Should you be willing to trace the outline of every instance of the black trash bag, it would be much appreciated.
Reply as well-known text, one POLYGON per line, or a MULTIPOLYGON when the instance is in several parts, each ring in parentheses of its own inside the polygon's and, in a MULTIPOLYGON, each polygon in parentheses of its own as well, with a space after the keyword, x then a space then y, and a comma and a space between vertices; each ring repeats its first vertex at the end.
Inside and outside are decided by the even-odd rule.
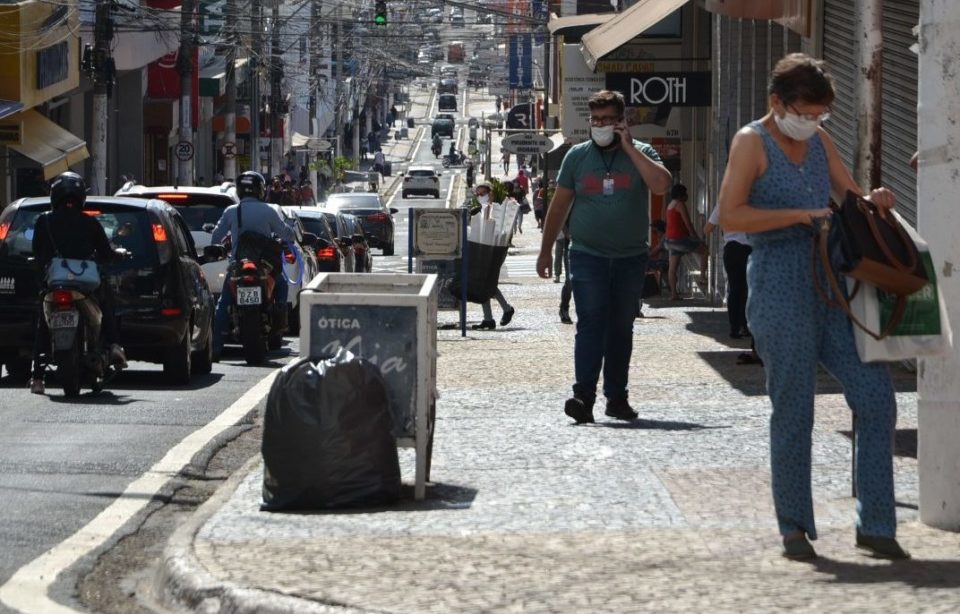
POLYGON ((309 510, 382 505, 399 500, 401 479, 396 442, 385 383, 378 368, 368 361, 342 349, 334 357, 314 364, 306 357, 283 368, 272 385, 266 405, 262 446, 264 473, 261 511, 294 510, 309 510))
MULTIPOLYGON (((468 243, 467 278, 467 298, 469 302, 480 303, 492 299, 496 293, 501 268, 506 258, 508 246, 495 246, 477 243, 472 241, 468 243)), ((457 267, 457 274, 448 287, 453 294, 459 298, 462 292, 460 267, 457 267)))

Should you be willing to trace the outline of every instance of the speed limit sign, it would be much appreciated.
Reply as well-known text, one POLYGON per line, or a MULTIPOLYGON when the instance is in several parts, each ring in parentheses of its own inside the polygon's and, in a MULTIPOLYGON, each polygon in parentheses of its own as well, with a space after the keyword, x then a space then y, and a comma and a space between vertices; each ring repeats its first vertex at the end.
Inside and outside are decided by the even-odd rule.
POLYGON ((191 160, 194 154, 194 148, 191 142, 187 141, 180 141, 175 146, 175 156, 181 161, 186 161, 191 160))

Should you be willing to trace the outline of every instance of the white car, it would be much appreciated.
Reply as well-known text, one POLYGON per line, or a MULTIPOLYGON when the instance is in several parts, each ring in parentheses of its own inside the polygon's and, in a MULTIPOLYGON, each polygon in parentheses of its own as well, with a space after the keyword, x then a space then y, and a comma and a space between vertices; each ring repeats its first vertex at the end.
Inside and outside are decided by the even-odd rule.
POLYGON ((402 198, 407 198, 410 194, 427 195, 439 199, 440 197, 439 177, 437 172, 433 167, 424 165, 411 165, 403 177, 402 198))
MULTIPOLYGON (((211 242, 210 230, 218 221, 226 208, 239 202, 234 184, 227 182, 219 186, 211 187, 185 186, 142 186, 129 181, 114 195, 139 198, 164 200, 178 210, 187 224, 199 253, 211 242)), ((294 231, 297 240, 284 247, 284 276, 288 284, 289 333, 298 334, 297 322, 299 314, 299 292, 317 274, 318 268, 315 255, 308 249, 304 249, 304 230, 298 219, 283 211, 279 205, 272 205, 294 231)), ((221 293, 229 262, 225 260, 203 263, 202 269, 212 293, 217 297, 221 293)))

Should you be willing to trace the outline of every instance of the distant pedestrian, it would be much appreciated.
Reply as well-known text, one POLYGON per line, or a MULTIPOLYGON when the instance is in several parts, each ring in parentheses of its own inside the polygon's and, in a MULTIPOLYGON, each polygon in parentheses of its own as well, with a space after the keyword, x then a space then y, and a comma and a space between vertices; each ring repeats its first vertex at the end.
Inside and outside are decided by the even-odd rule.
POLYGON ((502 149, 502 155, 501 160, 503 168, 504 173, 507 174, 509 173, 511 157, 511 155, 506 149, 502 149))
MULTIPOLYGON (((484 182, 477 185, 475 192, 477 200, 481 207, 480 213, 487 220, 491 220, 492 204, 492 193, 490 184, 484 182)), ((471 326, 475 330, 495 330, 497 325, 493 317, 491 302, 489 299, 482 302, 483 320, 478 324, 471 326)), ((498 286, 494 296, 502 310, 502 316, 500 320, 500 326, 506 326, 511 322, 516 310, 507 302, 498 286)))
POLYGON ((682 184, 676 184, 671 190, 671 200, 667 207, 666 218, 666 232, 664 245, 669 251, 668 283, 671 291, 671 300, 677 300, 682 298, 678 291, 678 278, 680 262, 684 255, 690 253, 696 253, 700 260, 700 279, 701 285, 705 285, 706 279, 708 252, 706 244, 696 233, 685 204, 688 198, 687 188, 682 184))
POLYGON ((472 188, 474 184, 475 176, 475 167, 472 159, 468 160, 466 170, 466 182, 468 188, 472 188))
POLYGON ((569 313, 569 309, 572 290, 570 279, 569 262, 569 228, 565 226, 561 230, 555 242, 554 259, 554 283, 560 283, 560 276, 564 275, 563 285, 561 289, 561 298, 559 308, 559 315, 561 323, 572 325, 573 321, 569 313))
POLYGON ((547 210, 536 270, 541 278, 552 278, 554 243, 568 218, 571 241, 568 267, 577 316, 577 331, 574 344, 575 380, 572 397, 565 402, 564 411, 579 424, 594 422, 593 410, 600 373, 604 376, 603 393, 607 400, 605 415, 622 420, 633 420, 638 415, 628 402, 628 376, 633 339, 633 325, 641 295, 648 249, 646 229, 648 225, 648 194, 667 192, 673 179, 653 147, 633 139, 624 120, 625 102, 620 92, 602 90, 589 97, 591 140, 573 146, 564 157, 558 176, 556 190, 547 210))
MULTIPOLYGON (((740 129, 733 139, 719 197, 719 222, 725 232, 749 232, 752 247, 747 274, 750 291, 746 309, 747 320, 766 373, 766 386, 772 405, 770 428, 771 486, 784 557, 809 560, 818 556, 809 540, 817 540, 811 484, 811 443, 818 369, 822 367, 840 382, 846 400, 855 416, 857 511, 855 545, 879 557, 894 559, 910 558, 895 539, 897 526, 892 459, 897 408, 893 386, 887 364, 860 362, 850 321, 843 310, 827 305, 816 292, 813 280, 824 275, 823 264, 811 258, 812 237, 818 225, 831 215, 830 194, 863 193, 849 173, 830 134, 821 126, 835 99, 834 83, 823 62, 799 52, 782 58, 772 70, 766 115, 740 129)), ((894 206, 894 195, 885 188, 876 188, 866 197, 883 212, 894 206)))

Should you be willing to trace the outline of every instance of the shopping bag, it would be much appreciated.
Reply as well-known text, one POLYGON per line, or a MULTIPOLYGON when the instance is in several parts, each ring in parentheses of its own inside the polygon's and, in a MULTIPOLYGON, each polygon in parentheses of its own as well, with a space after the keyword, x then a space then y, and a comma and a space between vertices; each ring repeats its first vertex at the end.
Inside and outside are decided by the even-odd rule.
MULTIPOLYGON (((901 219, 900 223, 916 245, 929 282, 922 289, 907 296, 900 320, 887 336, 878 339, 858 326, 854 326, 854 335, 859 356, 863 362, 894 361, 925 356, 941 355, 952 347, 952 334, 943 297, 937 282, 935 269, 928 245, 913 228, 901 219)), ((870 330, 883 330, 898 310, 898 295, 883 291, 872 285, 860 282, 860 287, 856 290, 856 280, 847 278, 848 293, 852 296, 849 304, 852 316, 870 330)))
MULTIPOLYGON (((496 292, 501 268, 507 256, 508 246, 489 245, 468 241, 467 258, 467 298, 468 302, 481 303, 493 298, 496 292)), ((462 290, 462 278, 459 267, 457 273, 449 287, 454 296, 460 298, 462 290)))
POLYGON ((91 292, 97 289, 101 282, 97 262, 90 260, 74 259, 55 256, 47 267, 46 278, 47 285, 51 287, 68 287, 87 292, 91 292))

